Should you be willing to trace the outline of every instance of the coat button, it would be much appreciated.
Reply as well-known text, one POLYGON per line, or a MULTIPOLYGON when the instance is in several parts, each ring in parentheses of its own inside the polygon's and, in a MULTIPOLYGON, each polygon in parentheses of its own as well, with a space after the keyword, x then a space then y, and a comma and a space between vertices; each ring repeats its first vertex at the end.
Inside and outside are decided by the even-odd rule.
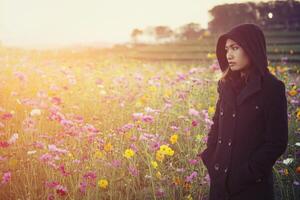
POLYGON ((221 138, 219 138, 218 141, 219 144, 223 143, 222 142, 221 138))
POLYGON ((263 179, 259 178, 255 181, 258 183, 262 181, 262 180, 263 179))
POLYGON ((224 114, 222 110, 220 113, 220 115, 223 115, 224 114))
POLYGON ((232 117, 235 117, 237 115, 234 113, 233 112, 232 117))
POLYGON ((228 168, 225 168, 224 171, 226 174, 228 170, 228 168))
POLYGON ((219 170, 219 164, 217 162, 214 167, 216 169, 214 170, 219 170))
POLYGON ((232 142, 231 139, 229 139, 228 144, 228 146, 231 146, 232 142))

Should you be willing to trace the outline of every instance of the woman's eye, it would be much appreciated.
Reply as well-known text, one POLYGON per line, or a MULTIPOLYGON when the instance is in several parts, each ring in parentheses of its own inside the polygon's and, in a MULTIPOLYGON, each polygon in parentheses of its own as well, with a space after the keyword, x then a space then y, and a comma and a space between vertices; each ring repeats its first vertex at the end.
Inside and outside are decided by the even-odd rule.
POLYGON ((239 48, 237 47, 233 47, 233 50, 237 50, 239 48))

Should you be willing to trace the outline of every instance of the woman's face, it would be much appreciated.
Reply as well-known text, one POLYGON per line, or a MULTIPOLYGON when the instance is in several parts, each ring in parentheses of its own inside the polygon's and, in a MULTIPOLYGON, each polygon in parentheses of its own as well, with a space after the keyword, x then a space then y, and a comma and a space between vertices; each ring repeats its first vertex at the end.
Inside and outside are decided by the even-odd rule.
POLYGON ((250 66, 250 60, 248 56, 244 50, 234 41, 230 39, 227 39, 225 47, 226 55, 229 66, 232 71, 235 71, 244 69, 250 66))

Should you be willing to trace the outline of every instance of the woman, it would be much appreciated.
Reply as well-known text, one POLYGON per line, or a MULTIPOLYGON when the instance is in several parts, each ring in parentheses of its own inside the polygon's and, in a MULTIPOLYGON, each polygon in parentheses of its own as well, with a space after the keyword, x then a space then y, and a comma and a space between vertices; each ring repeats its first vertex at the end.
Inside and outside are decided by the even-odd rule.
POLYGON ((216 111, 213 117, 213 124, 208 134, 207 148, 199 154, 208 171, 211 180, 209 196, 209 200, 221 200, 225 199, 236 200, 274 200, 273 179, 273 175, 272 168, 276 161, 286 150, 288 138, 287 102, 285 94, 285 87, 284 83, 271 74, 267 67, 266 44, 264 35, 262 31, 257 25, 251 24, 242 24, 235 27, 228 32, 220 36, 217 42, 216 52, 218 61, 223 74, 222 78, 218 82, 218 92, 219 96, 216 105, 216 111))

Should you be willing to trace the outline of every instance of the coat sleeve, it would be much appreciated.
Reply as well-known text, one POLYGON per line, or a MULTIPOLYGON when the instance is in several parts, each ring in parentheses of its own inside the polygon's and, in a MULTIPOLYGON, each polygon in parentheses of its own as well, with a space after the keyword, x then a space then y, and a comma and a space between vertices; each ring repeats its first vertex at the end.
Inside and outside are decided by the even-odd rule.
POLYGON ((207 167, 207 161, 211 155, 212 151, 214 151, 217 141, 218 136, 218 132, 219 128, 218 129, 219 120, 220 104, 221 100, 220 89, 220 81, 218 81, 218 89, 217 87, 218 95, 218 100, 217 100, 215 112, 212 118, 213 123, 211 126, 207 136, 208 137, 207 141, 207 145, 206 149, 198 154, 198 155, 203 161, 206 165, 207 167))
POLYGON ((256 180, 265 176, 269 172, 271 171, 273 166, 278 158, 284 153, 287 147, 288 141, 288 126, 287 105, 287 101, 285 93, 285 86, 282 81, 278 81, 277 87, 272 90, 269 94, 267 99, 265 115, 266 115, 266 131, 264 137, 264 142, 252 155, 248 167, 251 172, 253 176, 256 180))

